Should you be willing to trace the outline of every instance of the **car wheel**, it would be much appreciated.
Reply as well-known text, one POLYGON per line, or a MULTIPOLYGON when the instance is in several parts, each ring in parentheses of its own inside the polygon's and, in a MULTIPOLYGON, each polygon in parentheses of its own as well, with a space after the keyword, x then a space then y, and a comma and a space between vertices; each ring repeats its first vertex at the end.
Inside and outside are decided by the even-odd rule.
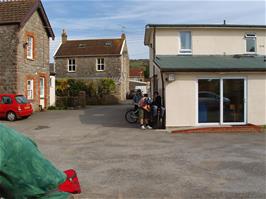
POLYGON ((6 119, 9 121, 15 121, 16 119, 16 114, 13 112, 11 111, 7 113, 6 119))

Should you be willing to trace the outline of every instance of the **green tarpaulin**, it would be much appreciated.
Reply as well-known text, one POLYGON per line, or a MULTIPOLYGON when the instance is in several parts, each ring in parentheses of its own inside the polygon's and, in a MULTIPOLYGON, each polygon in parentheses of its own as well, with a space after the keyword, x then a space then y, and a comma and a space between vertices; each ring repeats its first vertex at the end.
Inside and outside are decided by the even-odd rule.
POLYGON ((40 199, 64 199, 68 198, 69 194, 67 193, 58 192, 57 189, 58 185, 65 181, 66 177, 64 173, 56 169, 41 153, 38 149, 36 144, 32 140, 27 137, 4 125, 0 124, 0 185, 11 192, 14 198, 15 199, 42 198, 40 199))

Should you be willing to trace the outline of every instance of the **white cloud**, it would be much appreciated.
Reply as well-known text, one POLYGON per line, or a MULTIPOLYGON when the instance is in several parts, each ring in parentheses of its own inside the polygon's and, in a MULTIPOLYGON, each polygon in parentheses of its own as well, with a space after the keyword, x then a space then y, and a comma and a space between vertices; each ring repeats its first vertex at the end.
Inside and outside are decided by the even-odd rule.
POLYGON ((44 4, 47 8, 48 14, 50 10, 52 15, 49 15, 50 21, 58 37, 51 44, 51 52, 54 52, 60 41, 61 30, 65 28, 68 32, 70 39, 102 38, 119 37, 123 29, 126 32, 129 51, 131 58, 148 58, 148 49, 143 45, 144 29, 146 24, 151 23, 222 23, 225 18, 229 24, 265 24, 265 1, 236 0, 232 1, 228 0, 221 1, 217 0, 207 1, 198 0, 188 1, 170 0, 146 1, 135 0, 113 1, 109 0, 99 1, 90 0, 84 1, 63 1, 73 3, 73 7, 65 5, 60 1, 45 0, 44 4), (84 12, 84 8, 91 14, 87 16, 84 12), (75 15, 72 17, 72 12, 75 15), (127 28, 122 28, 123 25, 127 28), (81 12, 79 8, 83 9, 81 12))

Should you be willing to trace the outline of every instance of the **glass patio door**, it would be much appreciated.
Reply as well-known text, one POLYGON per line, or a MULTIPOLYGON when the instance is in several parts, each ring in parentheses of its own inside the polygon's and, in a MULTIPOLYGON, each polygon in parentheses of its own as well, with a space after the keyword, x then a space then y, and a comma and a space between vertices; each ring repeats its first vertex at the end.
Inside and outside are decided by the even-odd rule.
POLYGON ((223 82, 223 123, 244 123, 245 121, 245 79, 223 79, 222 84, 223 82))
POLYGON ((202 79, 198 80, 198 122, 201 123, 220 123, 220 79, 202 79))
POLYGON ((246 119, 245 120, 246 111, 245 94, 246 96, 245 79, 243 78, 227 78, 215 79, 208 78, 210 79, 198 79, 198 124, 238 124, 245 123, 246 119))

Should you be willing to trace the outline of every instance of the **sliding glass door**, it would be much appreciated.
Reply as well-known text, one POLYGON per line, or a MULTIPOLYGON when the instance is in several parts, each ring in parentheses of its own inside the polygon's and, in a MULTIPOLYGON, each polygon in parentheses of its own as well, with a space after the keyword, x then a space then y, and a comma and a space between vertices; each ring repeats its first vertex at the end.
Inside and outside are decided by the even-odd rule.
POLYGON ((199 123, 219 123, 220 121, 220 80, 218 79, 200 79, 202 80, 198 80, 198 108, 199 114, 198 120, 199 118, 199 123))
POLYGON ((243 123, 245 119, 244 117, 245 115, 245 93, 244 88, 245 90, 245 80, 243 79, 223 79, 223 122, 226 123, 243 123))
POLYGON ((208 78, 210 79, 199 79, 198 82, 198 123, 221 124, 229 123, 236 124, 245 123, 245 78, 227 78, 215 79, 208 78))

